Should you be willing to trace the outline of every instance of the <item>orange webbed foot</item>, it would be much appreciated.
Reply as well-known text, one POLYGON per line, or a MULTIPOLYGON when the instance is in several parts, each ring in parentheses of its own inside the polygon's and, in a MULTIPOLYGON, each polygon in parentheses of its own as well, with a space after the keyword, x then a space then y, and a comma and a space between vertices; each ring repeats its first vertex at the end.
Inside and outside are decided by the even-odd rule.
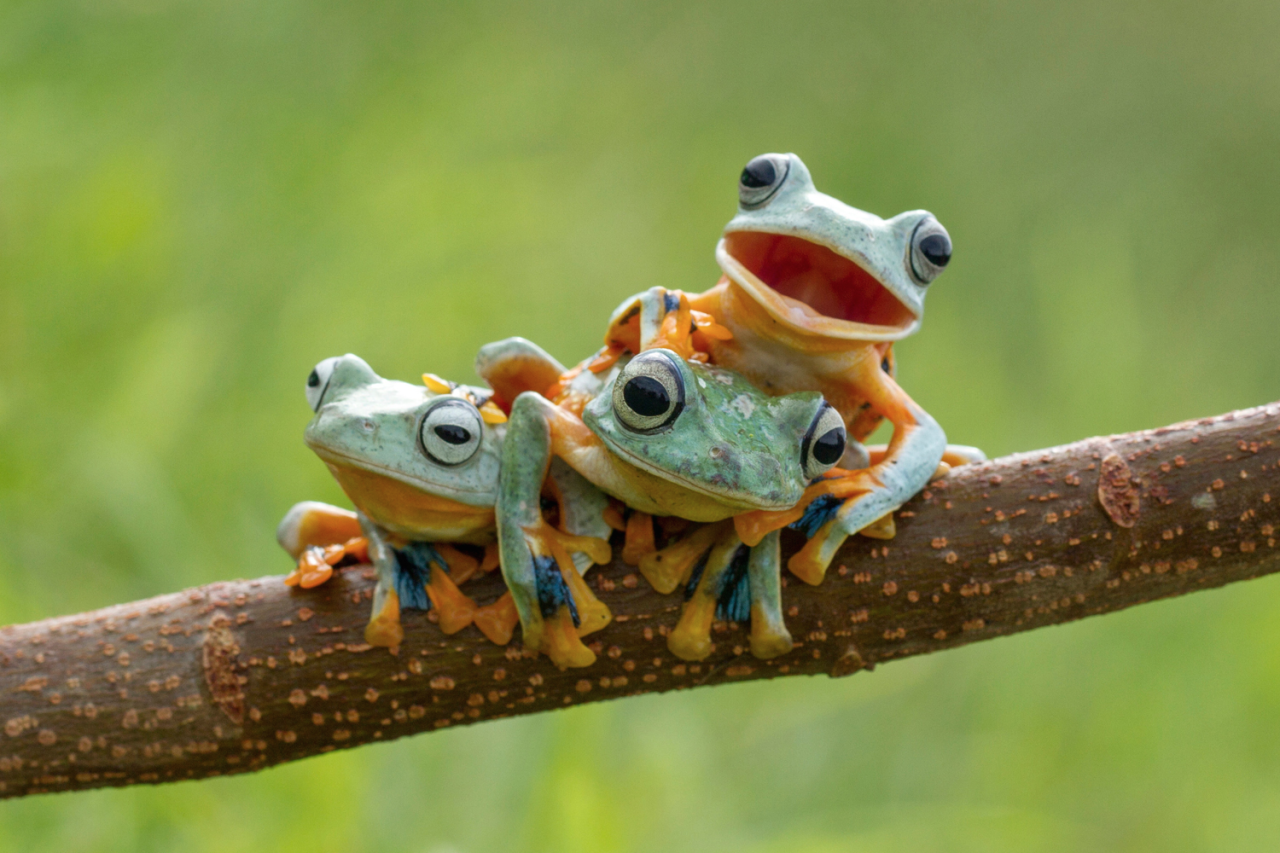
POLYGON ((476 602, 462 593, 447 573, 437 568, 432 571, 430 580, 426 585, 426 592, 438 615, 438 624, 444 634, 449 635, 456 633, 472 623, 477 609, 476 602))
POLYGON ((537 537, 539 542, 530 541, 530 548, 535 555, 547 554, 553 557, 561 575, 574 601, 579 616, 578 635, 585 636, 606 626, 613 618, 608 607, 596 597, 577 570, 570 556, 571 551, 586 553, 596 564, 608 563, 613 551, 607 541, 593 537, 578 536, 560 531, 544 522, 536 532, 526 531, 526 537, 537 537))
POLYGON ((668 594, 676 590, 680 584, 686 581, 700 558, 706 554, 727 528, 727 523, 722 522, 699 526, 692 533, 660 550, 646 555, 639 560, 640 571, 655 590, 663 594, 668 594))
POLYGON ((330 579, 337 564, 349 558, 357 562, 368 562, 367 541, 364 537, 355 537, 342 544, 325 546, 313 545, 305 548, 299 557, 294 571, 284 579, 287 586, 297 586, 306 589, 322 585, 330 579))
POLYGON ((477 608, 473 622, 489 640, 498 645, 505 645, 509 643, 519 619, 517 610, 510 592, 506 592, 492 604, 477 608))

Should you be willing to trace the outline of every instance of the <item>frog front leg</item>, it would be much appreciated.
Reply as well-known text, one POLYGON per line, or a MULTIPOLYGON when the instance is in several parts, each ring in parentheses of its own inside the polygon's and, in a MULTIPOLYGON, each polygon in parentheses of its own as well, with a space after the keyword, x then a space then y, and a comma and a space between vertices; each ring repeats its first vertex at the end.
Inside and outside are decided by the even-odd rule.
POLYGON ((768 534, 753 548, 747 548, 728 523, 704 525, 687 538, 687 548, 669 553, 673 559, 684 559, 700 550, 705 555, 694 567, 686 589, 686 603, 678 623, 669 636, 668 647, 676 656, 686 660, 702 660, 711 653, 710 630, 715 619, 750 624, 750 650, 757 658, 770 659, 790 652, 794 644, 786 627, 781 608, 780 559, 780 533, 776 530, 768 534), (700 547, 711 534, 717 538, 709 550, 700 547))
POLYGON ((793 640, 785 625, 781 604, 781 580, 780 533, 774 530, 752 549, 748 564, 748 577, 751 600, 751 629, 749 646, 753 655, 761 659, 771 659, 789 653, 793 647, 793 640))
POLYGON ((400 599, 396 588, 397 562, 391 545, 380 529, 360 513, 359 519, 368 541, 368 553, 377 573, 377 581, 374 591, 370 618, 364 633, 365 641, 374 646, 396 648, 402 643, 404 634, 400 619, 400 599))
POLYGON ((372 645, 395 648, 403 641, 403 630, 400 618, 401 609, 436 610, 438 626, 445 635, 456 633, 472 623, 476 608, 474 601, 460 591, 450 576, 446 560, 432 543, 418 541, 394 542, 388 533, 361 515, 369 545, 369 554, 377 571, 378 582, 375 588, 371 617, 365 631, 365 641, 372 645))
POLYGON ((946 449, 946 436, 940 425, 905 393, 890 376, 878 370, 870 371, 875 378, 868 396, 873 406, 883 412, 894 426, 893 436, 883 458, 864 471, 834 480, 837 485, 828 493, 840 503, 828 504, 829 520, 811 519, 810 525, 819 527, 803 548, 789 559, 788 568, 800 579, 811 584, 820 584, 836 552, 848 536, 869 527, 896 510, 923 488, 938 469, 946 449))
POLYGON ((548 654, 558 667, 589 666, 596 657, 581 641, 579 628, 600 628, 612 618, 607 607, 594 596, 579 574, 568 551, 586 552, 594 562, 608 562, 611 550, 606 540, 563 533, 547 523, 542 513, 541 497, 555 445, 568 444, 577 446, 600 443, 583 424, 536 393, 524 392, 513 403, 503 447, 496 516, 502 570, 523 630, 525 646, 548 654))
POLYGON ((882 371, 873 357, 867 357, 853 372, 862 379, 857 385, 873 407, 884 414, 894 426, 894 433, 882 460, 861 471, 833 470, 827 477, 810 486, 801 501, 791 510, 748 513, 735 518, 735 526, 746 543, 758 542, 767 532, 792 524, 810 537, 806 545, 788 560, 788 568, 800 579, 811 584, 820 584, 833 557, 848 536, 870 526, 899 507, 923 488, 939 467, 946 447, 946 436, 939 424, 904 392, 891 377, 882 371))

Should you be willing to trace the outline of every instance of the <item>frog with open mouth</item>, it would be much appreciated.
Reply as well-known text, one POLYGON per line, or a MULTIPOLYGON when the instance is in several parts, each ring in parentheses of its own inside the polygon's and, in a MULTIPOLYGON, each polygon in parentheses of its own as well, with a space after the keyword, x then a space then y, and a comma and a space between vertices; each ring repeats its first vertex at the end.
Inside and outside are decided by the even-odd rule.
POLYGON ((760 510, 734 518, 741 539, 750 545, 788 524, 804 531, 810 541, 788 561, 789 570, 810 584, 820 583, 834 555, 847 536, 859 531, 887 538, 894 534, 891 513, 921 489, 937 471, 985 458, 978 449, 947 444, 943 429, 893 379, 891 345, 919 329, 928 287, 948 265, 953 250, 949 234, 931 213, 919 209, 884 220, 817 191, 804 163, 795 154, 767 154, 752 159, 740 174, 738 214, 727 224, 714 253, 724 275, 714 288, 695 296, 656 287, 623 303, 610 322, 605 348, 588 366, 593 370, 606 370, 611 358, 660 346, 732 370, 771 395, 818 390, 839 412, 849 429, 851 454, 884 417, 894 425, 891 443, 814 480, 796 506, 781 510, 760 510))
MULTIPOLYGON (((491 391, 454 384, 427 373, 423 385, 383 379, 360 358, 350 354, 321 361, 307 379, 307 399, 315 414, 305 433, 306 444, 322 459, 358 511, 354 512, 318 502, 297 503, 284 517, 276 534, 279 542, 299 563, 285 583, 308 588, 327 582, 336 564, 370 558, 379 573, 371 618, 365 632, 366 641, 377 646, 398 646, 404 637, 399 616, 402 607, 437 611, 440 628, 449 635, 474 622, 493 642, 507 643, 516 618, 509 594, 481 609, 457 587, 469 577, 497 567, 494 508, 506 416, 490 401, 491 391), (486 548, 480 561, 453 546, 460 544, 486 548)), ((591 506, 594 489, 561 473, 562 489, 575 495, 575 505, 591 506), (590 490, 577 498, 576 489, 590 490)), ((591 564, 575 553, 582 570, 591 564)))
MULTIPOLYGON (((664 592, 686 581, 689 598, 668 645, 680 657, 699 660, 709 654, 712 618, 751 622, 751 650, 764 659, 791 651, 792 642, 781 615, 779 534, 775 528, 745 547, 728 520, 747 511, 785 510, 801 499, 808 482, 825 474, 844 454, 846 432, 840 415, 814 391, 770 397, 732 372, 688 360, 668 349, 652 348, 633 357, 618 358, 603 380, 587 371, 568 377, 565 393, 581 405, 559 405, 532 390, 515 395, 502 452, 497 518, 502 570, 517 607, 527 647, 547 653, 559 667, 591 665, 596 656, 578 639, 586 619, 579 594, 561 579, 574 577, 564 555, 564 534, 548 524, 539 505, 544 480, 553 463, 562 462, 633 511, 652 516, 674 516, 703 524, 687 539, 705 544, 702 561, 688 560, 664 592)), ((520 361, 512 355, 533 346, 517 339, 487 346, 478 356, 478 370, 502 394, 504 385, 494 366, 520 361)))

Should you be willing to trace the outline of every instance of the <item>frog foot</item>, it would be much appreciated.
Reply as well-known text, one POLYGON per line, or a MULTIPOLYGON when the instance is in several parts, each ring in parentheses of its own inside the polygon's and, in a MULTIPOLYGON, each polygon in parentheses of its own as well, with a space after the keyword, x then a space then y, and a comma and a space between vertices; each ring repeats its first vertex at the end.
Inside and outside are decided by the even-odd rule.
POLYGON ((668 637, 668 648, 676 656, 685 660, 696 661, 705 659, 712 652, 711 630, 714 619, 719 618, 729 621, 745 622, 749 618, 751 597, 747 574, 750 551, 735 534, 722 535, 711 551, 694 569, 686 589, 686 602, 679 621, 668 637))
POLYGON ((389 590, 381 606, 370 619, 364 631, 365 642, 373 646, 395 648, 402 644, 404 634, 400 619, 400 609, 399 598, 394 590, 389 590))
POLYGON ((715 600, 704 596, 694 598, 686 603, 679 621, 668 637, 668 648, 678 658, 689 661, 699 661, 705 659, 711 652, 710 634, 715 612, 715 600))
POLYGON ((595 662, 595 655, 581 643, 580 637, 606 626, 613 617, 607 607, 595 597, 578 572, 569 553, 571 549, 587 554, 593 561, 602 562, 609 558, 611 550, 604 540, 567 534, 540 520, 537 524, 520 530, 531 557, 539 618, 527 620, 524 626, 524 641, 527 647, 547 654, 555 665, 561 668, 588 666, 595 662))
POLYGON ((665 297, 667 312, 663 318, 657 333, 644 349, 663 348, 670 349, 684 359, 703 362, 708 361, 708 339, 723 341, 731 339, 733 335, 726 327, 719 325, 711 315, 692 309, 688 295, 680 291, 668 291, 665 297))
POLYGON ((368 542, 363 536, 357 536, 343 543, 325 546, 317 545, 308 545, 301 553, 294 571, 286 577, 284 583, 288 586, 298 586, 305 589, 313 588, 323 584, 331 578, 336 565, 346 560, 363 563, 368 561, 368 542))
POLYGON ((694 567, 728 529, 727 522, 701 525, 689 535, 660 550, 645 555, 639 561, 640 571, 655 590, 662 594, 669 594, 690 577, 694 567))
POLYGON ((749 641, 750 651, 756 658, 766 660, 784 655, 793 650, 793 640, 778 614, 770 613, 768 608, 759 603, 753 603, 751 607, 751 629, 749 641))
POLYGON ((476 610, 473 622, 490 641, 498 645, 507 645, 511 639, 515 628, 519 620, 513 597, 509 590, 493 603, 480 607, 476 610))
POLYGON ((543 650, 559 669, 588 667, 595 663, 596 655, 581 642, 579 631, 575 626, 572 614, 566 606, 553 615, 545 618, 543 629, 543 650))
POLYGON ((811 585, 820 585, 837 551, 851 533, 856 532, 873 539, 893 539, 896 535, 896 527, 892 513, 898 507, 891 505, 885 507, 884 492, 870 491, 845 500, 835 494, 822 495, 809 504, 802 517, 790 526, 804 532, 809 541, 788 560, 788 568, 797 578, 811 585))
POLYGON ((477 610, 477 605, 473 600, 461 592, 448 573, 438 570, 433 570, 429 581, 426 585, 426 591, 432 605, 436 609, 439 627, 444 634, 449 635, 456 633, 471 624, 477 610))
POLYGON ((625 540, 621 556, 624 562, 630 565, 637 565, 647 556, 656 551, 653 516, 637 511, 632 511, 626 521, 625 540))
POLYGON ((612 550, 607 540, 594 537, 572 535, 543 522, 533 528, 524 528, 525 539, 536 562, 541 558, 549 558, 548 567, 554 564, 566 588, 576 612, 577 634, 583 637, 606 626, 613 618, 607 606, 598 600, 574 565, 570 552, 585 553, 594 563, 601 564, 611 561, 612 550))

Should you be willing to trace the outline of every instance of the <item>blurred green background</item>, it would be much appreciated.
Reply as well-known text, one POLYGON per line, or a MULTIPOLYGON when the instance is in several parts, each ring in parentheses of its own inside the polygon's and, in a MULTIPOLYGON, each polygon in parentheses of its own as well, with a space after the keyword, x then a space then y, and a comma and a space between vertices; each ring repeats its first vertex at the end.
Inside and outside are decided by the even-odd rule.
MULTIPOLYGON (((622 297, 653 284, 697 290, 715 283, 714 239, 735 208, 735 175, 755 153, 798 151, 825 192, 882 215, 926 206, 951 230, 956 260, 931 293, 923 333, 899 347, 901 382, 959 440, 998 454, 1259 404, 1280 397, 1280 167, 1280 3, 830 3, 464 4, 205 0, 2 0, 0 29, 0 623, 42 618, 226 578, 285 572, 273 525, 294 500, 343 498, 302 442, 304 377, 319 358, 354 350, 384 375, 413 380, 423 369, 465 380, 481 342, 521 333, 572 363, 596 346, 606 315, 622 297)), ((419 737, 215 782, 0 801, 0 849, 158 851, 802 851, 1276 850, 1280 841, 1280 585, 1269 579, 890 666, 846 680, 791 680, 628 700, 419 737)))

